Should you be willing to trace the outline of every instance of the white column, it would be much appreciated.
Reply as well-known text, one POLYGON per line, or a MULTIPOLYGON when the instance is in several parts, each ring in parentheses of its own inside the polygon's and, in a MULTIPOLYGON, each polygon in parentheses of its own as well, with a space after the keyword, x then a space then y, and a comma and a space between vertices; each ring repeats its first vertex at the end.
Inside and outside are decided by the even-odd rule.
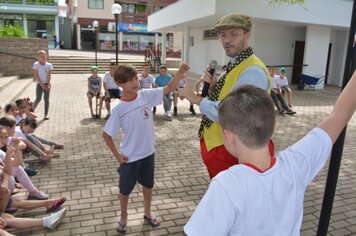
POLYGON ((59 37, 59 21, 58 17, 59 19, 58 15, 56 16, 55 17, 55 33, 57 41, 57 43, 58 41, 60 45, 60 41, 61 41, 59 37))
POLYGON ((118 36, 119 40, 118 38, 119 42, 119 51, 122 51, 123 49, 123 33, 121 32, 119 32, 119 38, 118 36))
POLYGON ((23 14, 23 27, 25 35, 28 36, 28 27, 27 14, 23 14))
MULTIPOLYGON (((324 26, 308 25, 307 27, 305 44, 304 57, 304 63, 309 65, 303 68, 303 73, 309 75, 313 76, 320 75, 325 75, 330 39, 331 32, 331 28, 324 26)), ((316 87, 320 89, 324 87, 323 83, 316 87)))
POLYGON ((164 30, 162 33, 162 45, 161 58, 161 62, 162 64, 166 64, 166 33, 164 30))
POLYGON ((184 31, 184 35, 183 39, 184 37, 183 46, 183 62, 188 63, 189 63, 189 55, 190 39, 190 29, 189 27, 185 27, 184 31))
POLYGON ((81 42, 81 27, 78 23, 77 26, 77 49, 80 50, 82 49, 81 42))

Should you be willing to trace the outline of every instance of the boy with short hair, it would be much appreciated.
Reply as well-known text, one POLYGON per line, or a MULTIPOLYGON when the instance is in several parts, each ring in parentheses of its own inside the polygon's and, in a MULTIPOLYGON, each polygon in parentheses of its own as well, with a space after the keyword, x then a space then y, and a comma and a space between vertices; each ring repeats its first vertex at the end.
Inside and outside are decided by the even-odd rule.
MULTIPOLYGON (((92 75, 88 77, 88 82, 87 84, 88 90, 87 92, 88 102, 90 109, 91 117, 94 118, 101 118, 101 112, 103 100, 103 92, 101 91, 102 87, 102 78, 98 76, 98 67, 96 66, 91 66, 91 71, 92 75), (97 98, 95 99, 99 99, 99 113, 94 115, 92 105, 92 98, 95 97, 97 98)), ((98 108, 96 106, 96 113, 98 108)), ((98 104, 95 105, 98 106, 98 104)))
MULTIPOLYGON (((159 70, 160 72, 160 74, 156 77, 155 82, 155 87, 163 87, 167 85, 172 80, 172 76, 167 72, 167 66, 165 65, 161 65, 159 70)), ((169 94, 165 94, 163 98, 163 105, 165 114, 169 121, 170 120, 172 119, 171 111, 172 101, 172 93, 167 93, 169 94)), ((155 110, 154 108, 154 112, 155 114, 155 110)))
POLYGON ((186 235, 289 235, 300 235, 303 213, 303 202, 305 191, 308 185, 324 166, 331 151, 332 146, 342 130, 351 118, 356 108, 356 70, 351 79, 337 100, 333 110, 321 123, 295 144, 277 154, 271 158, 268 147, 268 143, 273 133, 275 125, 275 115, 273 102, 268 94, 264 91, 251 85, 247 85, 239 88, 226 97, 219 106, 219 121, 222 127, 224 144, 227 150, 234 156, 238 156, 240 164, 233 166, 217 175, 212 181, 209 188, 190 219, 184 228, 186 235))
POLYGON ((115 62, 111 62, 109 66, 109 71, 105 73, 103 80, 103 85, 105 92, 105 105, 107 110, 107 114, 106 119, 108 119, 110 117, 111 113, 111 108, 110 103, 112 98, 118 98, 118 100, 121 96, 121 91, 120 89, 115 82, 113 78, 116 70, 116 66, 115 62))
POLYGON ((150 68, 150 64, 149 63, 145 63, 143 66, 141 74, 138 74, 138 78, 140 83, 140 88, 143 89, 147 89, 154 88, 155 79, 149 72, 150 68))
POLYGON ((154 168, 155 134, 152 107, 163 103, 163 96, 174 91, 183 75, 189 68, 187 64, 182 64, 173 79, 169 82, 167 86, 153 89, 138 89, 140 88, 136 70, 133 66, 119 65, 115 73, 115 82, 123 89, 121 98, 113 110, 111 115, 104 128, 103 137, 107 145, 119 163, 118 171, 120 179, 119 186, 120 192, 119 196, 121 209, 121 217, 118 223, 117 231, 122 232, 127 232, 127 219, 128 215, 127 210, 129 195, 138 181, 143 187, 144 205, 144 219, 153 227, 158 226, 160 222, 157 217, 151 211, 152 189, 154 185, 154 168), (120 131, 120 129, 123 133, 119 151, 113 141, 120 131))
POLYGON ((281 67, 279 71, 280 73, 278 77, 279 81, 277 83, 280 94, 281 94, 284 96, 286 93, 288 97, 288 105, 291 109, 292 108, 292 104, 291 106, 292 100, 292 91, 289 87, 288 82, 288 80, 285 74, 286 72, 284 67, 281 67))

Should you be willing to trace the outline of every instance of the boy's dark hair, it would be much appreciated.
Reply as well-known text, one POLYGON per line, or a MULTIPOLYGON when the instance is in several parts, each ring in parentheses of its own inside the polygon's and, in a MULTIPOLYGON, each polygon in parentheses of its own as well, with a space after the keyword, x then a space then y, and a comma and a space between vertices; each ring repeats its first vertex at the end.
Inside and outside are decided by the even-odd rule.
POLYGON ((6 115, 0 118, 0 126, 4 126, 8 128, 10 128, 14 126, 15 124, 16 126, 16 121, 14 117, 12 116, 6 115))
POLYGON ((116 66, 116 63, 114 62, 110 62, 110 64, 108 65, 112 66, 116 66))
POLYGON ((135 77, 137 76, 137 70, 131 65, 119 65, 116 70, 115 73, 114 79, 116 83, 120 83, 123 84, 131 80, 135 77))
POLYGON ((15 102, 16 106, 18 107, 24 104, 25 104, 25 100, 23 99, 17 99, 15 102))
POLYGON ((260 148, 268 143, 273 133, 275 124, 275 116, 274 105, 269 94, 265 91, 252 85, 244 85, 233 91, 223 99, 219 106, 219 122, 223 130, 229 130, 235 134, 246 147, 250 148, 260 148))
POLYGON ((152 66, 148 63, 144 63, 143 67, 147 66, 148 67, 150 68, 152 66))
POLYGON ((7 104, 6 104, 4 109, 6 114, 7 113, 12 109, 10 108, 17 108, 17 107, 16 103, 12 102, 11 102, 7 104))
POLYGON ((29 126, 35 130, 37 128, 37 124, 36 120, 31 119, 27 118, 23 119, 20 123, 21 128, 23 125, 28 126, 29 126))

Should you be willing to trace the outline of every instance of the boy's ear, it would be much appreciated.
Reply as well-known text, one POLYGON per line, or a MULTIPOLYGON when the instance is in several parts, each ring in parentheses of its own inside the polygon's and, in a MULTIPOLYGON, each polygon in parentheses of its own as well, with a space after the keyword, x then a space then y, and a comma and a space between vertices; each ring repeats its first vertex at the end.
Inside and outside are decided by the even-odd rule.
POLYGON ((229 145, 227 146, 231 147, 235 146, 236 139, 235 134, 230 131, 231 130, 224 129, 223 132, 224 139, 225 141, 225 145, 229 145))

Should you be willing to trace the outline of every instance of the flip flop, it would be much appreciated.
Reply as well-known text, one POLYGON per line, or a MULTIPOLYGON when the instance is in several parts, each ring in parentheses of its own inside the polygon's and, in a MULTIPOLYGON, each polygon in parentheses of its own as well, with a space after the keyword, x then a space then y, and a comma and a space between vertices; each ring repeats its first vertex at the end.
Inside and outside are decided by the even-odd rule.
POLYGON ((59 198, 54 200, 53 205, 52 207, 47 209, 47 213, 53 212, 60 208, 61 206, 62 205, 63 205, 66 200, 66 198, 65 197, 61 197, 59 198))
POLYGON ((123 223, 120 221, 118 223, 117 229, 116 227, 117 232, 124 233, 127 231, 127 222, 123 223))
POLYGON ((156 227, 160 225, 160 221, 158 220, 158 216, 153 217, 149 217, 145 215, 144 216, 144 220, 148 222, 152 227, 156 227))

